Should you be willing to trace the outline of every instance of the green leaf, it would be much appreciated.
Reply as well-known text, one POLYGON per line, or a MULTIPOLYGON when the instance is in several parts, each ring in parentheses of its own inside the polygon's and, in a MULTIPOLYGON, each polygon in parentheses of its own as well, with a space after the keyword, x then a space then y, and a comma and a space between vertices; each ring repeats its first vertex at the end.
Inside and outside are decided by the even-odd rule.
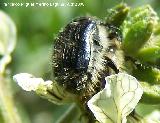
POLYGON ((160 70, 156 68, 150 66, 146 66, 141 64, 134 66, 132 70, 132 75, 137 78, 140 82, 143 88, 144 92, 144 93, 142 97, 141 102, 149 104, 156 104, 160 103, 160 70))
POLYGON ((127 74, 122 73, 118 73, 120 74, 113 75, 106 77, 106 84, 104 89, 92 97, 88 102, 88 106, 93 113, 97 120, 101 123, 126 123, 126 116, 130 114, 133 110, 139 101, 142 95, 143 91, 141 86, 137 80, 133 77, 127 74))
POLYGON ((136 77, 139 81, 144 81, 149 83, 153 85, 154 84, 160 84, 160 70, 156 68, 151 67, 147 67, 143 65, 136 65, 138 66, 134 68, 132 72, 132 75, 136 77))

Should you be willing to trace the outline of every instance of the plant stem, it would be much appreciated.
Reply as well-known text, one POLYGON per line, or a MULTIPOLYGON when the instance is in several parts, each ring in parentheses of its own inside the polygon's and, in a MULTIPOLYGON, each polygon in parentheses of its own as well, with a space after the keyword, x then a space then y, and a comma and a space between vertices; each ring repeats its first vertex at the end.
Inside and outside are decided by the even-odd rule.
POLYGON ((77 109, 76 104, 72 104, 64 114, 56 123, 64 123, 68 122, 69 123, 73 122, 73 121, 77 116, 78 112, 79 113, 77 109))
POLYGON ((12 95, 11 88, 9 88, 9 80, 6 78, 5 78, 3 74, 0 74, 0 107, 1 113, 3 117, 4 123, 22 123, 21 120, 20 116, 19 116, 15 105, 14 102, 12 95))

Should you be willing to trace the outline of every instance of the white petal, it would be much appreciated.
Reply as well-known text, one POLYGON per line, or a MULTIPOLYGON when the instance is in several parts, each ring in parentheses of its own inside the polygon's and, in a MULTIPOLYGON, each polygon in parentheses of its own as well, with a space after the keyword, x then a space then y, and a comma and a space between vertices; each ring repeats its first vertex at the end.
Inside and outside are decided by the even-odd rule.
POLYGON ((40 84, 41 83, 43 83, 45 81, 41 78, 36 78, 32 75, 27 73, 19 73, 21 74, 17 74, 13 76, 14 81, 16 81, 20 87, 21 86, 24 90, 29 91, 33 91, 31 90, 35 91, 38 87, 40 84))
POLYGON ((120 74, 113 75, 106 77, 106 85, 104 89, 92 97, 88 102, 88 106, 93 113, 97 120, 102 123, 126 123, 126 116, 130 114, 133 110, 139 101, 142 95, 143 91, 141 86, 137 80, 133 77, 127 74, 122 73, 118 73, 120 74))

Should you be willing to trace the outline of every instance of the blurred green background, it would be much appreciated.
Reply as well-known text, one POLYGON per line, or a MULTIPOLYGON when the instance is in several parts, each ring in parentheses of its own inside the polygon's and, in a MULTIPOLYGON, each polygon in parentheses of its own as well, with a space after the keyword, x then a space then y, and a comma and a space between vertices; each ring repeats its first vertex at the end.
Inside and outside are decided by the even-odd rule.
MULTIPOLYGON (((0 9, 6 12, 14 21, 16 25, 17 29, 17 44, 15 49, 12 55, 12 61, 8 67, 11 71, 11 75, 18 73, 25 72, 30 73, 38 77, 41 77, 45 79, 51 79, 51 55, 54 39, 59 31, 60 30, 75 17, 84 16, 94 16, 99 18, 104 19, 108 8, 110 8, 122 2, 122 0, 62 0, 31 0, 0 0, 0 9), (4 4, 8 2, 19 2, 23 3, 30 2, 56 2, 60 3, 64 2, 64 3, 68 2, 71 3, 82 2, 85 6, 77 7, 9 7, 5 7, 4 4)), ((14 91, 14 97, 16 104, 18 107, 22 118, 24 123, 55 123, 58 118, 66 111, 69 105, 58 106, 51 103, 39 97, 33 93, 29 93, 22 90, 14 81, 12 86, 14 91)), ((160 0, 124 0, 129 6, 134 7, 146 4, 150 4, 160 16, 160 0)))

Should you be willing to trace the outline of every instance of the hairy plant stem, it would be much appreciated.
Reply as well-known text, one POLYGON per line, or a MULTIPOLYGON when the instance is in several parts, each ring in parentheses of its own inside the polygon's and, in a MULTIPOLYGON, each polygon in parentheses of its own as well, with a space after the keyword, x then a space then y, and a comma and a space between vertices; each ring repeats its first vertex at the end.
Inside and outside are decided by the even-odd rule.
POLYGON ((4 75, 0 73, 0 108, 1 112, 4 122, 5 123, 22 123, 21 120, 20 116, 18 114, 14 101, 12 96, 12 92, 10 87, 9 84, 9 79, 7 79, 4 75))
POLYGON ((81 116, 80 117, 81 123, 95 123, 95 119, 92 113, 88 108, 86 104, 80 103, 82 101, 78 101, 80 102, 77 102, 78 107, 80 108, 81 116))

